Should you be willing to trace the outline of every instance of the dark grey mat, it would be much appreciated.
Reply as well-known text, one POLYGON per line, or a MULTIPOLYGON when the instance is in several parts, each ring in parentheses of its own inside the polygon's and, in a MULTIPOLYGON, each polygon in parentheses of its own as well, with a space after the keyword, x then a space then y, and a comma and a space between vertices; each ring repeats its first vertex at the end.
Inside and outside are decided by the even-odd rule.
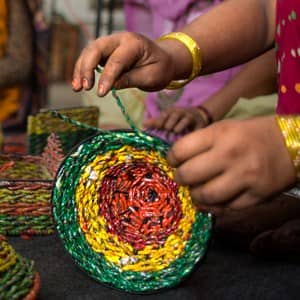
POLYGON ((35 261, 37 269, 41 277, 41 288, 38 300, 57 300, 64 299, 68 300, 119 299, 141 299, 158 300, 162 299, 181 300, 188 300, 199 299, 203 300, 224 299, 232 300, 279 299, 300 299, 300 263, 265 261, 254 257, 246 253, 225 247, 215 243, 212 244, 206 258, 196 271, 186 281, 176 288, 152 295, 133 295, 117 291, 104 286, 90 278, 74 264, 72 259, 65 251, 60 240, 56 235, 42 237, 35 237, 31 240, 24 240, 20 238, 8 238, 10 242, 20 254, 35 261))

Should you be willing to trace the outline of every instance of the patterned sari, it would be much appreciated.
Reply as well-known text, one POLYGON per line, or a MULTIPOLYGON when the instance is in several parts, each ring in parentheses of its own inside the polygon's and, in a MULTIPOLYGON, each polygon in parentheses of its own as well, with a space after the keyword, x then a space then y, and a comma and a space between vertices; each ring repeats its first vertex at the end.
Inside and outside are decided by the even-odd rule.
POLYGON ((277 56, 279 91, 279 98, 277 112, 280 114, 300 114, 300 0, 277 0, 276 36, 277 56))

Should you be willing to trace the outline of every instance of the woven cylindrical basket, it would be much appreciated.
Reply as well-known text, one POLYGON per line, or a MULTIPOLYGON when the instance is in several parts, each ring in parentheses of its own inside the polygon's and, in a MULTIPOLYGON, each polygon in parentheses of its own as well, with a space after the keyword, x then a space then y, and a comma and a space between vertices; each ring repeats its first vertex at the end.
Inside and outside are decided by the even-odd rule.
POLYGON ((22 235, 49 234, 53 233, 55 228, 52 216, 51 205, 51 198, 53 183, 53 179, 56 173, 58 166, 63 158, 63 155, 60 143, 54 135, 50 135, 48 139, 48 144, 41 156, 20 155, 6 154, 0 154, 0 234, 7 235, 22 235))
POLYGON ((160 139, 141 133, 130 131, 111 131, 101 133, 83 142, 66 157, 57 174, 53 191, 53 213, 59 234, 63 241, 65 247, 79 266, 95 279, 114 288, 133 293, 150 293, 175 286, 188 276, 205 255, 211 235, 212 215, 199 212, 194 207, 187 187, 179 186, 173 180, 173 169, 167 164, 166 155, 169 146, 160 139))
POLYGON ((38 293, 40 286, 40 281, 39 274, 35 270, 34 266, 34 262, 23 257, 16 252, 13 247, 3 240, 0 240, 0 299, 5 300, 17 300, 21 299, 28 300, 34 300, 38 293))
MULTIPOLYGON (((77 127, 71 124, 68 124, 58 118, 53 116, 50 111, 44 111, 34 115, 30 115, 27 121, 28 153, 32 155, 38 155, 42 153, 47 143, 47 138, 51 133, 55 133, 60 139, 65 154, 76 145, 86 138, 86 137, 94 135, 97 131, 90 129, 86 129, 77 127)), ((81 107, 60 109, 59 112, 75 120, 96 128, 98 127, 99 109, 96 107, 89 106, 91 107, 81 107)))

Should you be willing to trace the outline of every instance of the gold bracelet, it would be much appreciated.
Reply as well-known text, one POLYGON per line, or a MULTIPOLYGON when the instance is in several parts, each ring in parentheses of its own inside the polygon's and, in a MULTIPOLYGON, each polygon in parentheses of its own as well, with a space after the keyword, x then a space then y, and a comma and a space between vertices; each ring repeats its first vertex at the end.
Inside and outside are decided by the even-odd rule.
POLYGON ((290 155, 296 170, 297 174, 297 178, 300 178, 300 116, 282 116, 278 115, 276 118, 277 123, 284 137, 286 146, 290 155))
POLYGON ((198 45, 197 44, 191 37, 184 33, 180 32, 174 32, 164 35, 157 39, 160 41, 168 39, 174 39, 184 44, 189 51, 192 57, 193 66, 192 71, 188 79, 171 81, 167 87, 165 88, 170 89, 177 89, 182 87, 199 75, 202 67, 202 56, 201 51, 198 45))

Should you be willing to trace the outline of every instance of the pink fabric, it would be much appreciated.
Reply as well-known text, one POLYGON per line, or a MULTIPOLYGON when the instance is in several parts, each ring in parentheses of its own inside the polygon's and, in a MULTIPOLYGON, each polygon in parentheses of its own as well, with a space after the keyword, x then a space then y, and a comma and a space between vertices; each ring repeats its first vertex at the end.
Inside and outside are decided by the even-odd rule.
MULTIPOLYGON (((190 22, 195 18, 204 13, 211 8, 219 4, 220 0, 137 0, 125 0, 125 9, 127 30, 141 33, 153 39, 157 38, 162 35, 171 31, 175 31, 180 28, 185 24, 190 22)), ((174 91, 163 91, 156 93, 150 93, 146 100, 146 108, 145 118, 159 116, 161 111, 172 105, 184 107, 198 106, 210 96, 224 86, 235 74, 239 68, 232 69, 206 76, 200 77, 190 83, 182 89, 174 91)))
POLYGON ((276 40, 278 72, 279 94, 279 98, 277 110, 278 114, 300 114, 300 0, 277 0, 276 40))
POLYGON ((175 28, 179 28, 193 19, 202 13, 210 7, 219 3, 220 0, 166 0, 125 0, 124 3, 126 18, 126 26, 128 31, 138 32, 144 34, 149 37, 154 39, 165 33, 169 32, 175 28))

